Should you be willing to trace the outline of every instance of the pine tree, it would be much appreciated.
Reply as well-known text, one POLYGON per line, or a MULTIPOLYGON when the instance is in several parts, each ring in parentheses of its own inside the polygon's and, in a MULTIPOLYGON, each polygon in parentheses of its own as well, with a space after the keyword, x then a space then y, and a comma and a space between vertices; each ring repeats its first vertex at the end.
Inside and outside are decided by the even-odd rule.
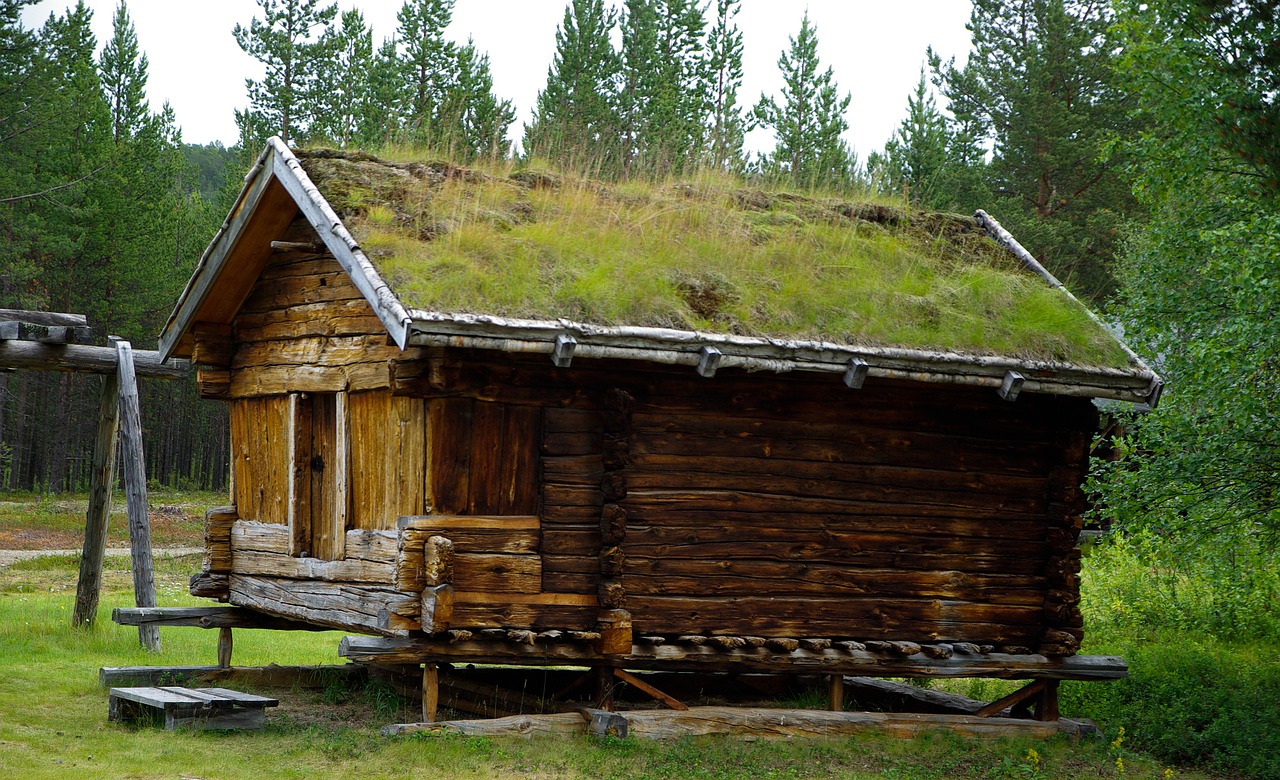
POLYGON ((318 96, 315 90, 317 71, 329 53, 317 40, 337 14, 337 6, 318 7, 320 0, 257 0, 264 18, 254 17, 247 28, 238 23, 232 32, 240 48, 267 68, 262 81, 247 79, 246 86, 251 105, 247 111, 236 110, 237 123, 241 129, 241 143, 256 146, 263 140, 263 134, 277 133, 287 142, 306 135, 310 123, 318 111, 318 96))
POLYGON ((723 170, 741 171, 744 166, 743 151, 745 124, 737 100, 743 77, 743 35, 733 21, 740 9, 741 0, 717 0, 714 24, 708 33, 707 50, 708 97, 707 160, 712 167, 723 170))
POLYGON ((146 101, 145 86, 148 76, 148 60, 146 54, 139 51, 136 33, 125 2, 121 0, 113 18, 113 35, 104 48, 100 65, 103 85, 112 114, 113 137, 118 142, 138 131, 149 112, 146 101))
POLYGON ((617 159, 620 118, 616 107, 621 63, 608 37, 617 22, 616 14, 605 8, 603 0, 572 0, 556 33, 556 48, 545 86, 538 94, 531 125, 526 126, 523 144, 525 153, 600 165, 617 159))
POLYGON ((771 97, 762 95, 752 114, 753 126, 773 128, 777 139, 774 152, 760 160, 761 171, 771 175, 781 175, 802 186, 847 184, 855 177, 856 160, 841 136, 849 127, 844 115, 851 102, 851 94, 840 97, 831 67, 821 72, 817 49, 817 34, 806 13, 798 35, 790 38, 790 48, 779 56, 778 65, 784 77, 781 106, 771 97))
POLYGON ((922 71, 914 93, 908 97, 908 111, 895 134, 885 145, 883 154, 870 156, 867 165, 873 181, 882 191, 901 194, 913 204, 928 209, 954 208, 956 194, 951 189, 958 164, 953 156, 950 133, 946 117, 937 108, 922 71))
POLYGON ((371 70, 374 64, 372 34, 358 8, 341 13, 339 26, 326 31, 322 46, 330 55, 318 65, 317 92, 320 110, 310 130, 313 137, 323 137, 343 148, 356 139, 360 122, 371 112, 366 104, 371 100, 371 70))
POLYGON ((398 41, 394 36, 385 39, 373 57, 368 74, 368 99, 363 102, 357 124, 357 135, 362 143, 375 145, 388 141, 399 132, 403 126, 405 114, 405 92, 401 84, 401 64, 398 57, 398 41))
POLYGON ((1074 0, 975 0, 970 21, 973 49, 963 69, 930 53, 933 76, 957 122, 973 140, 989 142, 993 150, 987 180, 995 201, 988 206, 1049 269, 1089 296, 1105 296, 1114 290, 1115 280, 1110 268, 1123 223, 1136 206, 1117 171, 1122 162, 1116 155, 1104 162, 1103 147, 1109 138, 1127 136, 1133 131, 1128 104, 1116 84, 1113 59, 1117 49, 1108 42, 1113 17, 1109 4, 1074 0))
POLYGON ((467 44, 457 49, 457 82, 447 96, 442 125, 446 135, 452 139, 454 151, 467 158, 483 157, 493 159, 505 157, 509 146, 504 135, 516 116, 510 100, 501 100, 494 94, 488 56, 477 51, 469 39, 467 44))
POLYGON ((400 56, 402 103, 408 130, 417 138, 440 142, 444 128, 440 127, 446 101, 458 82, 456 45, 444 38, 444 31, 451 21, 453 0, 406 0, 397 15, 399 24, 397 35, 401 48, 400 56))

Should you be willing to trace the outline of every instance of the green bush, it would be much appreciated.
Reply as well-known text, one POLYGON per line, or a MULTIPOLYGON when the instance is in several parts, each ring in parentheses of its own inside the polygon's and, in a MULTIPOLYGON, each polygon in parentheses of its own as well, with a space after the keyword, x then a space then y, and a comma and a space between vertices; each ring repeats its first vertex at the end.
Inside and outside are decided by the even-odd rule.
POLYGON ((1082 595, 1088 635, 1086 652, 1123 655, 1130 665, 1130 678, 1107 683, 1066 683, 1062 690, 1064 710, 1094 719, 1113 734, 1123 727, 1133 746, 1166 760, 1263 780, 1280 779, 1280 606, 1280 574, 1277 553, 1245 535, 1196 546, 1178 545, 1163 537, 1148 533, 1108 538, 1089 552, 1083 572, 1082 595))

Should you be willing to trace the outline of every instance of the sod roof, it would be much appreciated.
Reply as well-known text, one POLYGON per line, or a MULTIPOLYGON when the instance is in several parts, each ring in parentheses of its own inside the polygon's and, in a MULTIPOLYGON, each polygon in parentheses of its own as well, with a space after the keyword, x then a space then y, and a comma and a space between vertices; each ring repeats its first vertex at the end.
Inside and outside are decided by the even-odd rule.
POLYGON ((441 162, 391 162, 361 153, 316 150, 296 153, 302 167, 399 300, 410 310, 541 320, 563 320, 605 326, 638 326, 866 346, 934 350, 1116 368, 1133 368, 1125 349, 1079 303, 1029 270, 971 216, 920 212, 897 205, 853 201, 835 196, 755 189, 728 177, 704 176, 688 182, 611 184, 539 170, 488 173, 441 162))

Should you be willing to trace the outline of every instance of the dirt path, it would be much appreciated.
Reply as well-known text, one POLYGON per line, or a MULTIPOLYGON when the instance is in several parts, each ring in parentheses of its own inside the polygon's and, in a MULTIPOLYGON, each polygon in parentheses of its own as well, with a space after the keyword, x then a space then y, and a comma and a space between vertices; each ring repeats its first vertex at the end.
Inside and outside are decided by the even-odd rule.
MULTIPOLYGON (((45 549, 43 550, 0 550, 0 569, 6 568, 17 561, 30 559, 42 556, 55 555, 80 555, 81 549, 45 549)), ((153 557, 180 557, 184 556, 202 554, 205 549, 194 547, 175 547, 171 548, 153 548, 153 557)), ((126 556, 131 554, 131 550, 127 548, 109 548, 105 551, 107 556, 126 556)))

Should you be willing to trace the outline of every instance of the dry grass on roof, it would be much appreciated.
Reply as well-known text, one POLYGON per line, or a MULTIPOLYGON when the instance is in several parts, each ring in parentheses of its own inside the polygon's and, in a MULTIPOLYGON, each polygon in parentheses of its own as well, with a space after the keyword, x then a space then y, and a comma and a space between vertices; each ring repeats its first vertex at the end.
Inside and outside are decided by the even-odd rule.
POLYGON ((758 190, 728 176, 704 175, 683 182, 610 184, 538 169, 485 172, 445 163, 390 163, 362 153, 300 152, 302 165, 354 234, 373 263, 408 308, 619 325, 644 325, 727 333, 972 352, 1123 367, 1127 361, 1117 346, 1079 307, 1023 269, 1011 255, 989 239, 971 216, 915 212, 898 205, 856 202, 831 196, 758 190))

